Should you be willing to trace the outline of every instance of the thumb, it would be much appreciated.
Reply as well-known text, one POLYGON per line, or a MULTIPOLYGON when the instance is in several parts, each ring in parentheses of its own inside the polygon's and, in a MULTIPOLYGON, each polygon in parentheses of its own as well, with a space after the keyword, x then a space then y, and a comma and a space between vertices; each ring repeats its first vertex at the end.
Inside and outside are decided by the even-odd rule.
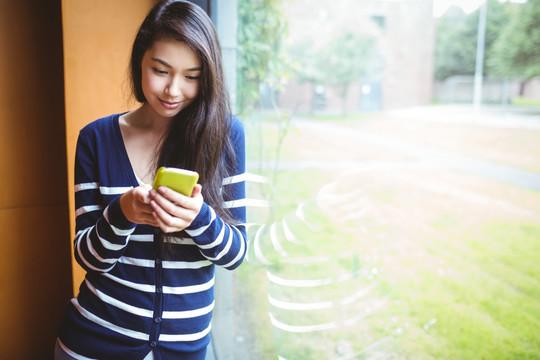
POLYGON ((143 203, 148 204, 150 201, 149 191, 152 189, 151 185, 145 184, 136 188, 136 196, 137 200, 143 203))
POLYGON ((192 192, 192 193, 191 197, 193 198, 198 196, 202 191, 202 186, 200 184, 196 184, 192 192))

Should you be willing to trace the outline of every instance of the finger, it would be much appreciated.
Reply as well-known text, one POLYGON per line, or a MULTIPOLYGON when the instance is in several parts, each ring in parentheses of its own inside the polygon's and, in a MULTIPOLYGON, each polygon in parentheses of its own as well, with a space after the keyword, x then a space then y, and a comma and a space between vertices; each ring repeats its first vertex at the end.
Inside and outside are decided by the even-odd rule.
POLYGON ((152 207, 155 212, 155 207, 153 203, 154 203, 160 208, 169 214, 173 216, 180 216, 180 215, 182 208, 165 197, 160 195, 161 194, 155 194, 151 202, 152 207))
POLYGON ((200 193, 201 195, 202 190, 202 186, 200 184, 196 184, 193 190, 191 197, 194 198, 198 196, 200 193))
POLYGON ((149 191, 151 190, 151 186, 149 190, 146 185, 144 185, 137 187, 134 191, 136 200, 144 204, 149 204, 150 200, 151 200, 149 191))
POLYGON ((152 216, 153 211, 154 211, 153 207, 149 204, 141 204, 138 206, 139 212, 140 214, 146 216, 152 216))
MULTIPOLYGON (((152 201, 151 203, 153 207, 154 211, 158 218, 160 222, 164 224, 169 227, 182 228, 186 227, 184 220, 182 216, 175 216, 172 212, 167 210, 160 206, 156 201, 152 201)), ((174 212, 179 213, 179 210, 174 212)))
POLYGON ((153 200, 157 201, 159 205, 172 215, 180 217, 185 214, 185 210, 194 211, 198 213, 198 209, 200 209, 202 201, 201 189, 200 184, 195 191, 195 189, 191 198, 165 187, 158 188, 158 193, 153 195, 153 200))
POLYGON ((161 230, 165 233, 177 232, 183 230, 186 226, 180 225, 183 223, 181 219, 175 218, 171 216, 162 210, 156 209, 157 210, 153 213, 154 219, 157 223, 161 230))
POLYGON ((154 217, 154 215, 153 208, 151 211, 139 212, 137 217, 136 222, 140 224, 146 224, 154 226, 157 226, 157 223, 154 217))
POLYGON ((140 201, 136 201, 133 208, 133 219, 135 223, 154 225, 154 227, 156 223, 153 216, 154 211, 152 207, 149 203, 147 204, 140 201))
POLYGON ((175 229, 167 225, 160 219, 156 213, 154 213, 155 220, 157 224, 156 226, 158 226, 164 234, 165 233, 170 233, 180 231, 180 228, 179 230, 175 230, 175 229))
POLYGON ((145 215, 141 222, 142 224, 146 224, 151 226, 155 226, 155 227, 159 226, 159 222, 157 221, 155 217, 155 213, 150 213, 152 214, 145 215))
POLYGON ((181 205, 182 204, 187 200, 185 199, 189 199, 190 198, 169 188, 164 186, 160 186, 157 190, 157 192, 151 192, 151 197, 153 194, 155 199, 157 196, 155 195, 160 195, 169 201, 169 202, 181 205))

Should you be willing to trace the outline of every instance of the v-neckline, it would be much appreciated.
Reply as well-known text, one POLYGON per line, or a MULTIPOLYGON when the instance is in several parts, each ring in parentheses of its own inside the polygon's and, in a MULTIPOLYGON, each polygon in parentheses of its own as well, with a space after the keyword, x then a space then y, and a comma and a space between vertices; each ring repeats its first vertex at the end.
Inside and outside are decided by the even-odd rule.
POLYGON ((144 184, 144 182, 139 178, 135 172, 134 168, 129 157, 122 133, 120 127, 119 120, 121 116, 127 114, 127 111, 116 115, 113 119, 113 124, 117 139, 121 145, 120 148, 121 155, 123 158, 122 164, 125 164, 126 170, 130 177, 130 181, 134 187, 144 184))

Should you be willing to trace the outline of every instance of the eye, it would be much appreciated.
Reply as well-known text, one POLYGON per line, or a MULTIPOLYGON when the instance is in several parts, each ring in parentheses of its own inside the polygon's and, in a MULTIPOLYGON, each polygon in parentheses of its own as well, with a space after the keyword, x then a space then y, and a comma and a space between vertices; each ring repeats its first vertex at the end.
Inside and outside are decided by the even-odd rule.
POLYGON ((200 78, 200 76, 186 76, 186 79, 191 80, 196 80, 200 78))
POLYGON ((153 67, 152 69, 154 73, 162 75, 168 74, 166 73, 168 72, 159 68, 153 67))

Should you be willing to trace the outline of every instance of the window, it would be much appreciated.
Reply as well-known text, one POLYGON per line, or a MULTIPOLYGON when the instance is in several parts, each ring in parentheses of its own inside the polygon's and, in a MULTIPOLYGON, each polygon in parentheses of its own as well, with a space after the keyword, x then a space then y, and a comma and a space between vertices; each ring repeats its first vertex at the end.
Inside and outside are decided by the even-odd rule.
POLYGON ((231 315, 226 326, 217 325, 215 338, 223 335, 222 358, 247 359, 294 359, 497 358, 534 356, 540 340, 535 328, 540 309, 537 301, 539 268, 540 208, 540 139, 538 70, 519 61, 533 54, 512 45, 526 31, 524 17, 540 13, 536 1, 523 4, 488 2, 485 68, 482 107, 472 106, 479 8, 464 11, 457 5, 434 17, 433 1, 321 0, 270 1, 238 0, 236 110, 243 120, 247 131, 250 210, 250 251, 248 260, 223 286, 230 290, 226 310, 231 315))

